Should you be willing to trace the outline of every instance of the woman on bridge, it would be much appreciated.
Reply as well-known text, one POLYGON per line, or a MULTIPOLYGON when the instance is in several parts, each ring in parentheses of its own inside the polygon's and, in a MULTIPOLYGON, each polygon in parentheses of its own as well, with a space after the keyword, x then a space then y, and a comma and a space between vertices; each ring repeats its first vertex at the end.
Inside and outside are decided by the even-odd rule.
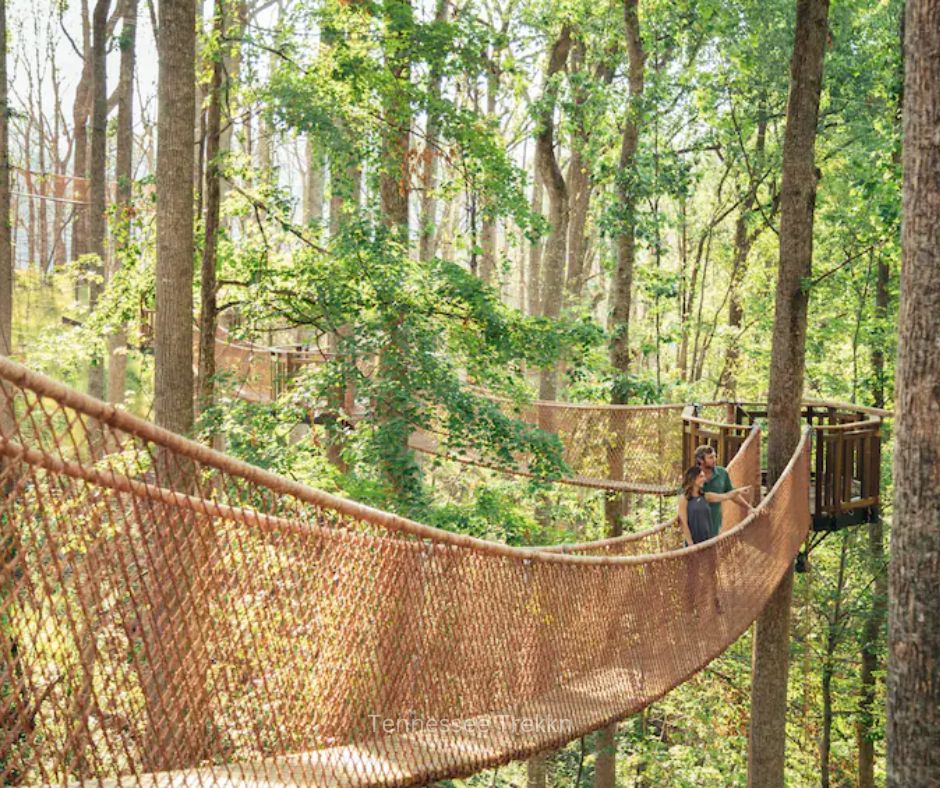
MULTIPOLYGON (((701 466, 697 465, 689 468, 684 475, 682 489, 679 499, 679 518, 685 539, 686 546, 703 542, 713 537, 710 503, 719 503, 734 498, 753 511, 745 496, 751 489, 747 486, 733 489, 725 493, 704 492, 703 487, 706 481, 706 474, 701 466)), ((704 550, 689 558, 689 570, 686 576, 686 591, 687 605, 696 619, 712 603, 718 615, 723 612, 719 597, 715 562, 717 553, 713 550, 704 550)))
POLYGON ((720 503, 733 498, 753 512, 753 508, 746 497, 750 490, 749 486, 735 488, 725 493, 703 492, 703 486, 707 479, 702 467, 697 465, 688 468, 684 475, 681 493, 679 497, 679 508, 678 515, 687 546, 705 541, 713 536, 711 526, 710 503, 720 503))

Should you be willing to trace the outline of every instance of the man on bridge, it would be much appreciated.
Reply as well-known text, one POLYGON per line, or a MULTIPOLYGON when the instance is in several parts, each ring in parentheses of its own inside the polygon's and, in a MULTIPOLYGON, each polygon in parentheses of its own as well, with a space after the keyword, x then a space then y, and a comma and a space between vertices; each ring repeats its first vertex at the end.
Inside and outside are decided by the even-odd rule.
MULTIPOLYGON (((706 481, 702 488, 703 492, 708 492, 724 494, 730 492, 734 489, 728 473, 724 467, 717 464, 717 455, 713 447, 708 445, 704 445, 697 448, 695 454, 695 463, 705 471, 706 481)), ((711 524, 711 538, 717 536, 721 529, 722 519, 721 501, 708 504, 710 510, 711 524)), ((749 510, 752 508, 749 502, 740 494, 731 498, 738 504, 749 510)))

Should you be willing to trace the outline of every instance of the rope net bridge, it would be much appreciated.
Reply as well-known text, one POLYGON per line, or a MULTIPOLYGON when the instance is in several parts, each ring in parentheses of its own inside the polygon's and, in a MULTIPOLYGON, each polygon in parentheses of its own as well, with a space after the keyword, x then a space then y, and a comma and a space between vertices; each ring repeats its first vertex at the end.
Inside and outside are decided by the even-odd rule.
MULTIPOLYGON (((563 447, 563 459, 572 472, 557 481, 577 487, 655 495, 674 495, 682 472, 683 405, 618 406, 539 401, 520 407, 506 400, 498 400, 505 412, 559 436, 563 447)), ((271 347, 234 340, 220 328, 215 341, 216 365, 236 383, 238 396, 254 401, 265 401, 277 396, 296 372, 306 366, 324 363, 330 355, 321 351, 271 347)), ((471 451, 456 451, 447 444, 445 427, 435 425, 415 432, 408 441, 412 449, 465 463, 531 477, 525 457, 519 456, 514 469, 488 462, 471 451)), ((346 392, 344 407, 347 417, 356 418, 354 393, 346 392)), ((748 429, 742 429, 742 441, 748 429)))
MULTIPOLYGON (((266 782, 318 785, 412 785, 471 773, 555 747, 645 707, 692 675, 729 646, 757 616, 805 538, 808 529, 809 435, 759 510, 706 544, 654 555, 633 555, 636 539, 556 549, 516 549, 442 531, 343 500, 251 467, 85 396, 0 357, 0 567, 0 778, 4 783, 69 782, 229 785, 266 782)), ((733 469, 743 479, 758 469, 759 435, 755 430, 733 469)))

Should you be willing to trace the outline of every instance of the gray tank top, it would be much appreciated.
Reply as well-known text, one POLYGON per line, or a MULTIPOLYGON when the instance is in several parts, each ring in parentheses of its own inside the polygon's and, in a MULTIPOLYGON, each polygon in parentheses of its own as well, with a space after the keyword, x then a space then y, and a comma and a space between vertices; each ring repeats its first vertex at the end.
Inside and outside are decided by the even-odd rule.
POLYGON ((699 543, 712 537, 711 528, 711 519, 709 506, 703 495, 696 497, 687 497, 687 519, 690 532, 694 543, 699 543))

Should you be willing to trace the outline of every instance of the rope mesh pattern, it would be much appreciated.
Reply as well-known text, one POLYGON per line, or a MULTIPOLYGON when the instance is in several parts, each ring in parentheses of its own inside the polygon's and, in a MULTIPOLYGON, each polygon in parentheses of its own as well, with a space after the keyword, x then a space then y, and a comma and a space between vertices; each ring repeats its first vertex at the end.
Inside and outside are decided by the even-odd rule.
MULTIPOLYGON (((540 401, 517 410, 507 403, 506 410, 531 424, 558 435, 563 447, 563 459, 572 472, 558 480, 563 483, 580 487, 645 494, 670 495, 676 492, 682 471, 682 405, 634 406, 586 405, 540 401)), ((473 453, 456 454, 448 448, 441 433, 430 430, 419 430, 412 437, 409 444, 417 450, 466 463, 531 477, 524 456, 517 457, 518 467, 511 469, 485 461, 473 453)))
POLYGON ((272 781, 314 785, 417 785, 530 756, 635 712, 688 678, 731 644, 756 617, 797 551, 809 527, 807 437, 759 514, 704 545, 650 557, 570 555, 514 549, 444 532, 345 501, 245 465, 63 387, 0 357, 0 536, 3 548, 0 581, 0 779, 5 783, 86 781, 159 774, 158 784, 225 784, 272 781))

